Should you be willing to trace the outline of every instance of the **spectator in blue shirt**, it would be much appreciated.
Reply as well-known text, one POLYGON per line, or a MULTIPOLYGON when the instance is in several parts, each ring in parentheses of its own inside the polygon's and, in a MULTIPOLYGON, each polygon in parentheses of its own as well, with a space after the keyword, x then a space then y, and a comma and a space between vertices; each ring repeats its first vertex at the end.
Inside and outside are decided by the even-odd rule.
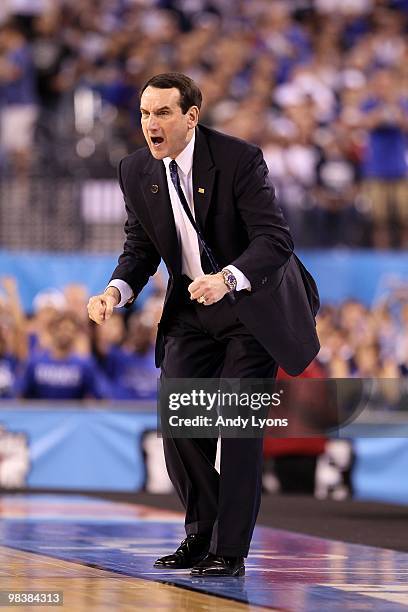
POLYGON ((75 316, 69 313, 60 313, 53 318, 50 323, 50 328, 52 340, 50 349, 41 353, 35 353, 29 360, 19 383, 19 395, 24 398, 35 399, 41 399, 78 400, 88 398, 105 398, 110 396, 110 388, 103 376, 97 369, 93 359, 75 354, 74 348, 77 335, 80 331, 80 325, 75 316))
POLYGON ((367 142, 362 162, 362 169, 365 193, 371 205, 374 228, 373 236, 374 246, 382 248, 391 246, 391 235, 389 229, 389 222, 393 213, 396 218, 396 225, 400 230, 400 245, 405 248, 408 244, 408 191, 407 180, 408 174, 407 149, 408 119, 408 97, 403 97, 397 77, 391 70, 382 69, 376 72, 373 78, 371 94, 363 101, 360 110, 362 114, 361 124, 368 132, 367 142))
POLYGON ((35 73, 30 48, 23 34, 15 26, 7 25, 0 32, 0 144, 5 154, 9 156, 18 171, 26 171, 33 152, 32 150, 35 124, 38 113, 35 79, 35 73))

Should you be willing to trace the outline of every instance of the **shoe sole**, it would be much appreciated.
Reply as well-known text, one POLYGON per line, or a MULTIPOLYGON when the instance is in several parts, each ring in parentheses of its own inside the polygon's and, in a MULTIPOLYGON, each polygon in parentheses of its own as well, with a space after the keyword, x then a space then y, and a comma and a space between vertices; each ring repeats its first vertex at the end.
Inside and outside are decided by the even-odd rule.
POLYGON ((192 565, 181 565, 183 566, 177 565, 179 566, 172 565, 158 564, 154 563, 153 566, 154 568, 159 569, 191 569, 192 565))
POLYGON ((199 571, 191 571, 191 575, 193 576, 210 577, 240 577, 245 575, 245 569, 246 568, 242 567, 237 569, 234 573, 230 574, 231 573, 225 573, 206 571, 201 572, 199 571))

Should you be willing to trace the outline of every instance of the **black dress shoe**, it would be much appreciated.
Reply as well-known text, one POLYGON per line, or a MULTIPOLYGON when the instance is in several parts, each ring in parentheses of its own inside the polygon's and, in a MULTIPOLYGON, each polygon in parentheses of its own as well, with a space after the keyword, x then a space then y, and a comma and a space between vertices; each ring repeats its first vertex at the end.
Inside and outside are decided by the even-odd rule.
POLYGON ((210 538, 208 537, 196 534, 191 534, 184 539, 175 553, 158 558, 154 564, 154 567, 158 568, 181 569, 190 568, 203 559, 207 555, 210 543, 210 538))
POLYGON ((241 576, 245 575, 244 557, 238 556, 227 556, 215 555, 209 552, 208 555, 201 561, 192 567, 191 571, 191 575, 196 576, 230 576, 232 577, 241 576))

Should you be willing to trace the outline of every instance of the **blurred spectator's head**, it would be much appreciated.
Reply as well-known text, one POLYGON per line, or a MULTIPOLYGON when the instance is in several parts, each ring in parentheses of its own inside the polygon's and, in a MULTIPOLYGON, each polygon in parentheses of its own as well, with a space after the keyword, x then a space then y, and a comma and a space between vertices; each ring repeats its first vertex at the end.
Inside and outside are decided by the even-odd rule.
POLYGON ((63 292, 66 304, 66 310, 72 312, 83 322, 88 320, 87 308, 87 304, 89 296, 89 291, 85 285, 77 283, 72 283, 65 286, 63 292))
POLYGON ((128 327, 125 344, 128 349, 141 354, 147 353, 152 347, 152 326, 150 321, 143 316, 143 312, 136 312, 131 315, 128 320, 128 327))
POLYGON ((56 39, 55 35, 58 30, 60 15, 59 11, 55 10, 51 10, 49 11, 37 16, 33 22, 34 31, 37 35, 46 37, 50 37, 54 36, 56 39))
POLYGON ((97 350, 102 353, 106 353, 112 346, 117 346, 121 344, 125 335, 125 328, 123 316, 117 312, 113 312, 110 318, 101 325, 94 325, 93 327, 96 346, 97 350))
POLYGON ((142 310, 141 315, 142 321, 144 325, 150 329, 151 338, 151 342, 154 343, 156 339, 157 331, 157 327, 160 321, 162 315, 163 309, 163 305, 164 301, 163 296, 158 295, 154 295, 147 299, 142 310))
POLYGON ((316 321, 317 329, 319 337, 324 338, 331 332, 335 325, 335 318, 336 310, 334 306, 328 305, 322 305, 317 316, 316 321))
POLYGON ((51 308, 55 310, 62 311, 66 306, 66 300, 63 293, 56 289, 50 288, 41 291, 34 296, 33 303, 33 310, 35 315, 47 308, 51 308))
POLYGON ((329 350, 332 355, 339 355, 344 358, 348 357, 350 353, 349 344, 349 337, 347 331, 341 327, 334 327, 328 336, 326 340, 326 346, 329 350))
POLYGON ((76 316, 71 313, 59 313, 52 318, 49 323, 48 329, 51 336, 52 347, 57 351, 66 354, 68 354, 73 351, 77 337, 77 335, 80 331, 80 324, 76 316))
POLYGON ((65 310, 66 306, 66 301, 63 293, 55 289, 46 289, 36 294, 33 301, 33 311, 36 324, 42 328, 46 327, 51 319, 57 314, 65 310))
POLYGON ((380 348, 378 343, 359 345, 355 351, 353 359, 356 367, 356 372, 359 377, 376 377, 381 376, 380 348))
POLYGON ((391 70, 387 69, 380 69, 375 72, 372 78, 371 83, 372 90, 374 95, 379 98, 383 99, 387 98, 395 92, 396 84, 397 86, 395 73, 391 70))
POLYGON ((7 51, 15 49, 26 43, 26 40, 23 34, 19 28, 10 23, 0 28, 0 50, 7 51))
POLYGON ((351 299, 346 301, 340 306, 339 317, 341 326, 346 330, 355 330, 355 328, 363 323, 367 313, 366 307, 360 302, 356 300, 351 299))
POLYGON ((65 286, 63 291, 68 308, 80 308, 87 304, 89 293, 87 288, 85 285, 77 283, 72 283, 65 286))

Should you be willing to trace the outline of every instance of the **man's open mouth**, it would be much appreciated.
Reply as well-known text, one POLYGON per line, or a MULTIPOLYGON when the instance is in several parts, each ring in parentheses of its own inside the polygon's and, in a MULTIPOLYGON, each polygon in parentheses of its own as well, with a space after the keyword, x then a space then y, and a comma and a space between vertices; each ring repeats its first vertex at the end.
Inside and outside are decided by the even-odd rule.
POLYGON ((151 137, 151 140, 154 146, 157 146, 161 144, 164 140, 163 138, 158 136, 159 137, 151 137))

